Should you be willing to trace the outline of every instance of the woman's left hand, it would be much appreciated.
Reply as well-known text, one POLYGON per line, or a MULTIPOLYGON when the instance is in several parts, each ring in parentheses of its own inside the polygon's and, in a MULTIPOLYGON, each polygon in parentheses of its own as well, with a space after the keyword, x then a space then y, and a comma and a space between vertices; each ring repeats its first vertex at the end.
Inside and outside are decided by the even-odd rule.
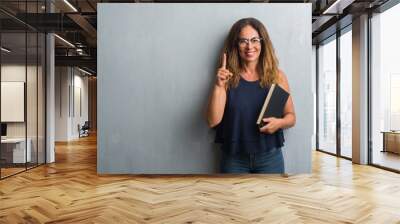
POLYGON ((268 134, 272 134, 276 132, 276 131, 282 127, 282 119, 277 118, 273 117, 269 117, 271 118, 264 118, 263 121, 267 124, 260 128, 260 132, 268 134))

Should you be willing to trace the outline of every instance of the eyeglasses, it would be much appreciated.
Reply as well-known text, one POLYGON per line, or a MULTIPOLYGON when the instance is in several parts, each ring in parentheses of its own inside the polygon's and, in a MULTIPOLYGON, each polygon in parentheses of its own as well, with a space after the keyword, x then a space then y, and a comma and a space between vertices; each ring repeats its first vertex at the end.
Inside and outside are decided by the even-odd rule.
POLYGON ((240 47, 244 47, 249 44, 251 43, 253 45, 260 45, 260 44, 263 39, 264 38, 254 37, 250 39, 240 38, 238 42, 238 43, 240 47))

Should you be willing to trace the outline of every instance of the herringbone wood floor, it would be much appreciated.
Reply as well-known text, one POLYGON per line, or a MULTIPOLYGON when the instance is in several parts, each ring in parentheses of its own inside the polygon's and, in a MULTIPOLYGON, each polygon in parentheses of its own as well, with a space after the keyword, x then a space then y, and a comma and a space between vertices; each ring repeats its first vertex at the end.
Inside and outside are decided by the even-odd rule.
POLYGON ((96 139, 91 137, 70 143, 56 144, 56 163, 40 167, 7 179, 0 181, 0 223, 374 223, 400 223, 400 175, 368 166, 352 165, 350 161, 336 158, 316 151, 313 155, 313 173, 308 175, 297 175, 286 177, 265 175, 213 176, 202 175, 178 176, 147 175, 135 176, 96 176, 96 139))

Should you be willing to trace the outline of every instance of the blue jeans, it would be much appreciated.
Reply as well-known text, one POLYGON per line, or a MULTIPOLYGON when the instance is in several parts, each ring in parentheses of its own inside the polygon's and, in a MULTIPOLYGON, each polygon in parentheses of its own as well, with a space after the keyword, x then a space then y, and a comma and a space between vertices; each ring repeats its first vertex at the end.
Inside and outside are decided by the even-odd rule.
POLYGON ((271 150, 253 153, 240 153, 232 155, 226 152, 222 151, 221 164, 221 172, 224 173, 270 173, 268 174, 277 173, 284 173, 284 160, 281 148, 272 148, 271 150))

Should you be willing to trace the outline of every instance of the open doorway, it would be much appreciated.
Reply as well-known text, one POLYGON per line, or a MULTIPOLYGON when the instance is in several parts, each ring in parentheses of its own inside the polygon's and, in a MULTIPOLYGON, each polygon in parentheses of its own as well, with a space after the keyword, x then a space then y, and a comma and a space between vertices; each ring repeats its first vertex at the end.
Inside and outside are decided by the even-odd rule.
POLYGON ((56 76, 55 81, 55 129, 55 139, 56 143, 60 143, 77 140, 91 135, 96 134, 97 125, 96 121, 97 117, 96 113, 97 97, 97 78, 86 71, 78 67, 64 67, 56 67, 55 72, 56 76))

